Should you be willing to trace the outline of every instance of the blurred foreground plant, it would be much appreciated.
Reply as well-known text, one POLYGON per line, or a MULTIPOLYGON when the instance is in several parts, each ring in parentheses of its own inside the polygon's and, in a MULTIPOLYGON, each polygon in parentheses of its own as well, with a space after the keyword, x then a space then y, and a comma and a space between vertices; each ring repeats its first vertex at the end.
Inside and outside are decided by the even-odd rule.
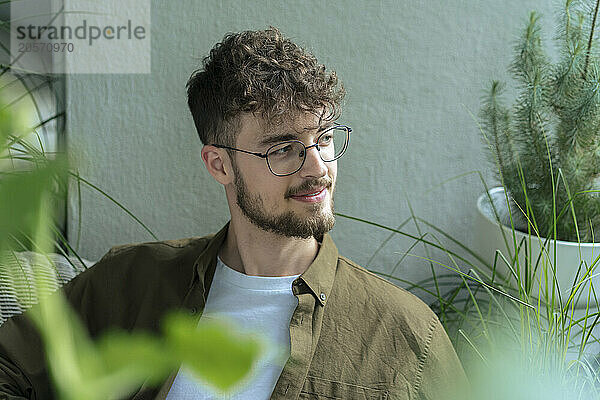
MULTIPOLYGON (((63 181, 71 173, 65 160, 60 154, 50 157, 30 146, 28 140, 38 134, 26 125, 28 109, 17 102, 7 105, 0 90, 0 249, 0 270, 13 281, 18 282, 13 288, 33 288, 40 301, 28 314, 36 324, 45 345, 49 369, 59 398, 65 400, 120 398, 129 394, 144 384, 157 385, 182 365, 218 392, 226 392, 246 377, 263 349, 263 342, 257 338, 232 334, 233 327, 222 323, 210 322, 198 324, 195 318, 179 313, 169 315, 162 324, 162 337, 145 333, 107 332, 96 341, 92 341, 86 330, 68 305, 61 292, 50 294, 58 285, 52 273, 55 268, 47 254, 53 250, 56 232, 53 214, 55 210, 52 198, 56 193, 57 183, 63 181), (33 276, 28 276, 23 268, 8 268, 19 264, 16 252, 25 247, 37 252, 33 276), (22 240, 28 240, 28 245, 24 246, 22 240)), ((22 298, 32 293, 17 293, 22 298)))

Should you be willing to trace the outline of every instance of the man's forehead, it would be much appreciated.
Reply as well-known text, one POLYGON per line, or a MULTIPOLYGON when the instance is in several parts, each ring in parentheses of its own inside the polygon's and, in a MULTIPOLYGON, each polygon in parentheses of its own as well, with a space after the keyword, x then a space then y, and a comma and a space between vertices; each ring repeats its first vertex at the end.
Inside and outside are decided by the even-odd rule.
POLYGON ((325 121, 320 113, 312 112, 305 112, 305 113, 293 115, 287 115, 272 121, 263 121, 262 128, 263 135, 272 135, 284 132, 290 133, 291 132, 295 132, 299 134, 302 134, 320 130, 325 126, 329 125, 332 121, 325 121))
POLYGON ((299 136, 317 132, 331 125, 334 121, 323 118, 322 114, 314 112, 304 112, 300 114, 287 115, 268 121, 261 117, 260 113, 248 113, 241 115, 240 121, 241 123, 241 130, 240 135, 245 137, 252 142, 261 142, 263 139, 280 135, 289 135, 293 134, 299 136))

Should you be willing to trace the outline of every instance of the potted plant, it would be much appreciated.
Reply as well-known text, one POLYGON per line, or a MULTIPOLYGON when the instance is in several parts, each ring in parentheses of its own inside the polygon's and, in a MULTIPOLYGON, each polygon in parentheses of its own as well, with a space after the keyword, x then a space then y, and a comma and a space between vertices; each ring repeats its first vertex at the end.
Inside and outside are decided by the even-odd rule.
POLYGON ((481 211, 474 235, 476 245, 470 248, 435 225, 413 214, 397 228, 343 214, 336 215, 388 231, 389 235, 369 259, 367 268, 417 293, 434 299, 428 303, 439 316, 455 347, 474 389, 473 398, 505 399, 512 398, 587 399, 600 397, 600 382, 597 327, 600 322, 596 290, 599 286, 594 274, 600 254, 600 206, 595 166, 600 166, 600 138, 593 127, 600 122, 600 61, 592 52, 596 48, 594 34, 600 0, 588 5, 566 0, 558 40, 562 50, 560 63, 551 64, 543 53, 538 16, 532 13, 522 39, 516 47, 517 56, 510 69, 519 83, 520 95, 511 109, 501 102, 502 84, 494 82, 486 98, 482 112, 482 133, 497 169, 502 187, 486 190, 478 202, 481 211), (398 264, 411 255, 431 264, 431 277, 418 282, 407 281, 401 274, 379 272, 373 260, 395 234, 414 241, 405 253, 400 251, 398 264), (417 234, 402 230, 409 222, 416 226, 417 234), (425 256, 412 252, 420 244, 425 248, 425 256), (438 273, 435 267, 441 266, 451 273, 438 273))
POLYGON ((478 201, 480 216, 476 228, 476 250, 494 266, 493 271, 499 283, 515 287, 533 298, 559 296, 563 305, 577 308, 598 307, 593 294, 588 291, 591 281, 599 288, 600 278, 594 273, 600 251, 600 138, 597 131, 600 123, 600 58, 595 33, 600 0, 592 2, 567 0, 564 5, 556 38, 560 51, 560 61, 552 63, 543 50, 538 14, 532 12, 525 30, 515 49, 515 55, 510 70, 518 85, 519 94, 511 107, 505 106, 502 99, 503 84, 494 80, 485 98, 481 112, 481 131, 503 187, 489 190, 478 201))
POLYGON ((469 396, 462 393, 454 397, 450 393, 448 399, 525 399, 536 398, 568 400, 600 398, 599 357, 588 357, 597 341, 592 334, 598 322, 598 310, 590 311, 581 319, 576 319, 569 308, 551 298, 543 297, 535 299, 513 285, 501 283, 484 268, 486 262, 476 254, 475 249, 466 246, 433 224, 415 215, 396 228, 337 212, 338 216, 369 225, 374 229, 387 231, 389 235, 377 248, 366 266, 373 272, 402 285, 407 289, 430 298, 429 305, 438 315, 454 345, 471 384, 472 392, 469 396), (402 273, 382 273, 375 263, 370 263, 395 234, 414 241, 407 251, 398 253, 399 263, 410 255, 432 265, 431 276, 418 282, 406 280, 402 273), (410 222, 416 226, 418 234, 409 233, 402 228, 410 222), (423 244, 427 256, 414 254, 413 249, 423 244), (436 271, 435 267, 442 267, 450 273, 436 271), (577 329, 580 333, 577 339, 571 335, 577 329), (430 255, 430 250, 435 250, 436 255, 430 255), (578 330, 577 324, 586 325, 578 330))

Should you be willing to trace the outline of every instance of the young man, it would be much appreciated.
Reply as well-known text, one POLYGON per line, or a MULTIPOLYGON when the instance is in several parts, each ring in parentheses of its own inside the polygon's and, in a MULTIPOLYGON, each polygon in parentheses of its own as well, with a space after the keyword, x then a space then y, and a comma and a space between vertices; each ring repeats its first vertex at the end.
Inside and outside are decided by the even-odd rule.
MULTIPOLYGON (((337 159, 345 153, 352 129, 336 123, 344 92, 334 73, 328 71, 311 55, 272 29, 228 35, 212 49, 203 66, 188 81, 188 103, 203 146, 202 158, 209 173, 223 186, 231 215, 229 223, 214 236, 113 248, 100 262, 64 287, 65 293, 94 336, 111 326, 157 331, 162 316, 169 310, 181 307, 202 318, 231 318, 246 330, 258 332, 284 349, 286 362, 279 364, 273 354, 261 359, 251 380, 234 395, 238 399, 287 399, 310 398, 371 399, 439 399, 466 379, 447 335, 434 313, 414 296, 340 256, 328 232, 334 225, 333 198, 337 173, 337 159)), ((35 392, 35 398, 51 398, 51 391, 39 344, 23 317, 10 319, 0 331, 0 393, 26 397, 35 392)), ((143 388, 132 398, 205 399, 214 398, 211 390, 182 371, 176 371, 161 387, 143 388)))

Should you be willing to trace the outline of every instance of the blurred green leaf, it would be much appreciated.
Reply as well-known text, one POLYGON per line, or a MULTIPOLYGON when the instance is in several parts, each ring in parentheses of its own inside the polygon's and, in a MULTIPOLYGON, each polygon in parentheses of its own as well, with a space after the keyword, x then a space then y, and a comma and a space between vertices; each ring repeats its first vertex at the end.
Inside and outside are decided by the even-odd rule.
POLYGON ((233 326, 225 323, 208 320, 198 323, 194 317, 179 313, 170 315, 165 320, 163 326, 168 346, 174 353, 195 375, 203 381, 221 391, 226 391, 232 388, 235 384, 249 375, 253 364, 263 350, 263 345, 257 338, 235 334, 233 326))
POLYGON ((4 175, 0 181, 0 248, 7 248, 11 237, 35 237, 35 231, 38 226, 39 219, 42 212, 52 215, 52 210, 43 209, 49 204, 48 199, 57 179, 66 175, 68 169, 66 161, 62 158, 58 158, 28 171, 22 171, 9 175, 4 175))
POLYGON ((92 341, 81 323, 61 294, 57 293, 42 300, 39 305, 33 308, 30 314, 39 329, 46 344, 47 356, 51 366, 51 372, 60 398, 68 400, 84 399, 89 400, 115 398, 126 396, 138 388, 147 380, 151 383, 160 383, 177 364, 158 337, 143 333, 110 332, 102 336, 96 344, 92 341))
MULTIPOLYGON (((103 334, 96 343, 90 337, 84 325, 60 292, 48 296, 58 285, 53 274, 49 274, 53 266, 45 255, 53 249, 54 215, 57 207, 52 202, 53 197, 64 196, 69 176, 93 189, 122 209, 158 240, 137 217, 108 194, 75 173, 71 172, 64 156, 46 154, 37 129, 64 114, 60 113, 31 126, 31 117, 37 109, 34 91, 26 88, 25 92, 12 93, 0 78, 0 269, 7 271, 11 281, 19 280, 24 284, 12 286, 30 288, 29 294, 36 292, 40 302, 27 314, 38 329, 44 343, 49 369, 58 398, 65 400, 101 400, 126 397, 144 384, 157 385, 183 364, 204 381, 222 391, 229 389, 248 375, 261 350, 260 340, 230 334, 235 329, 229 325, 213 323, 198 323, 196 319, 180 314, 170 316, 164 325, 165 338, 142 332, 113 331, 103 334), (35 257, 32 269, 27 274, 15 254, 16 250, 35 250, 39 257, 35 257), (1 261, 10 259, 12 264, 1 261)), ((17 293, 17 298, 24 298, 21 293, 17 293)))
POLYGON ((62 399, 98 399, 96 385, 90 384, 94 377, 103 375, 104 369, 100 358, 89 337, 78 319, 66 302, 62 295, 52 295, 42 299, 38 306, 34 307, 29 314, 38 327, 46 346, 47 357, 51 366, 51 371, 58 393, 62 399))
POLYGON ((52 373, 60 398, 68 400, 82 399, 91 400, 123 397, 129 395, 144 384, 157 385, 182 364, 204 382, 222 392, 232 389, 236 384, 248 376, 262 349, 260 340, 231 333, 234 326, 218 322, 197 323, 193 317, 179 313, 169 315, 164 322, 165 339, 142 332, 133 333, 114 331, 104 334, 95 345, 60 293, 43 299, 31 314, 42 334, 52 368, 52 373))
MULTIPOLYGON (((9 107, 5 105, 9 103, 10 97, 14 94, 7 90, 0 90, 0 152, 2 153, 7 149, 8 145, 9 135, 24 135, 27 131, 27 122, 29 114, 32 110, 24 102, 14 103, 9 107)), ((4 84, 4 79, 0 78, 0 85, 4 84)))
POLYGON ((105 392, 119 397, 125 396, 146 382, 151 385, 160 384, 169 374, 173 370, 178 367, 178 362, 166 348, 164 341, 156 336, 141 332, 128 333, 120 331, 114 331, 103 335, 98 342, 99 355, 105 368, 105 376, 100 378, 105 392), (120 388, 121 392, 116 392, 115 388, 120 388))

